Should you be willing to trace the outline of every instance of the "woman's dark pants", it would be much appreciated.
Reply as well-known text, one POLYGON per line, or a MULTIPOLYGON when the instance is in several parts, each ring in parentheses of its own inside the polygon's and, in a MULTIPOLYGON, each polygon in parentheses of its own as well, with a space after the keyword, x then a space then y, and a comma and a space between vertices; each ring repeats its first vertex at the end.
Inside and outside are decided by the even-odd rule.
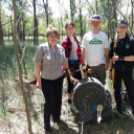
POLYGON ((62 92, 63 80, 63 76, 55 80, 49 80, 41 78, 42 86, 42 91, 44 95, 45 99, 44 110, 44 129, 46 130, 50 130, 50 116, 52 115, 53 120, 57 121, 60 120, 61 111, 62 97, 62 92))
MULTIPOLYGON (((72 67, 76 70, 80 69, 79 68, 79 61, 77 60, 73 62, 75 63, 71 64, 70 60, 69 63, 69 67, 72 67)), ((68 84, 68 93, 71 93, 73 88, 73 85, 70 80, 68 76, 67 78, 68 84)), ((79 71, 74 74, 74 78, 77 78, 78 80, 82 79, 81 72, 79 71)))

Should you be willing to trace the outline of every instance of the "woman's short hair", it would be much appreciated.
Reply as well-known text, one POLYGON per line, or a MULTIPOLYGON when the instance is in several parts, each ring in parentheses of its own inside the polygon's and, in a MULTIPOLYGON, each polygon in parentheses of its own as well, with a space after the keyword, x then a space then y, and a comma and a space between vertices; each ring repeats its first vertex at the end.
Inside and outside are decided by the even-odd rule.
POLYGON ((67 29, 68 25, 72 25, 74 28, 75 26, 74 22, 70 21, 67 21, 65 25, 65 29, 66 27, 67 29))
POLYGON ((47 39, 48 37, 51 33, 54 33, 58 38, 59 39, 60 38, 60 34, 58 30, 58 29, 55 28, 50 25, 49 24, 46 31, 46 35, 47 39))

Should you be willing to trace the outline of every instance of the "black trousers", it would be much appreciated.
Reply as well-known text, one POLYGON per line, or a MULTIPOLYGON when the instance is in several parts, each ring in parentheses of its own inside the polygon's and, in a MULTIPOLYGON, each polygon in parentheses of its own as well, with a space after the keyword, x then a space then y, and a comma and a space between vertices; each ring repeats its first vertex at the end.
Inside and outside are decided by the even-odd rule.
MULTIPOLYGON (((80 69, 79 68, 79 61, 77 60, 73 62, 75 63, 71 64, 70 60, 68 63, 70 68, 71 67, 72 67, 76 70, 80 69)), ((73 85, 70 80, 68 76, 67 78, 68 84, 68 93, 71 93, 73 88, 73 85)), ((81 72, 79 71, 75 73, 74 76, 76 78, 79 80, 82 79, 81 72)))
POLYGON ((63 76, 55 80, 49 80, 41 78, 42 86, 42 91, 44 95, 45 99, 44 110, 44 129, 46 130, 50 129, 50 118, 51 114, 54 120, 59 120, 60 118, 61 112, 62 96, 62 92, 63 80, 63 76))
POLYGON ((117 106, 117 110, 119 110, 120 112, 121 108, 121 79, 123 79, 126 87, 127 93, 128 91, 128 96, 130 100, 130 104, 132 109, 133 115, 134 113, 134 92, 132 80, 132 72, 128 71, 130 72, 117 71, 116 69, 115 74, 115 82, 114 89, 115 89, 114 93, 115 99, 117 106))

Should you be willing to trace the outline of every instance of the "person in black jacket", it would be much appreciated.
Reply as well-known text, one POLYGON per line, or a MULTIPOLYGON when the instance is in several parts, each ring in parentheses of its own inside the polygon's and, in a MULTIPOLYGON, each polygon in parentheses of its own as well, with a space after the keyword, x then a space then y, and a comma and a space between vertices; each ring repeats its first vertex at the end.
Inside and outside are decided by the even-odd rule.
POLYGON ((114 49, 114 38, 111 42, 110 47, 110 51, 109 55, 110 59, 110 69, 109 78, 112 79, 112 64, 114 60, 115 62, 115 78, 114 91, 114 95, 116 103, 117 110, 120 114, 122 112, 121 99, 121 79, 123 79, 127 90, 130 101, 130 104, 132 109, 133 117, 134 115, 134 93, 132 84, 132 77, 134 61, 134 39, 131 38, 127 33, 128 28, 128 24, 126 21, 122 20, 117 23, 117 27, 116 29, 118 33, 118 37, 116 49, 114 49), (114 57, 113 54, 114 50, 116 53, 116 55, 114 57))

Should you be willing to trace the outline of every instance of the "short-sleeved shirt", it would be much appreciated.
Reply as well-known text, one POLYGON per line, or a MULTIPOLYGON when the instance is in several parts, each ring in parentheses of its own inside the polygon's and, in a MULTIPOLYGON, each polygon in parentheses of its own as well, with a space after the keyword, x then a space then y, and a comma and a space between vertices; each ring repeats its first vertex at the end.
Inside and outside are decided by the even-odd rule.
POLYGON ((42 44, 38 46, 34 59, 35 63, 36 62, 42 63, 41 73, 41 77, 45 79, 52 80, 54 80, 62 76, 63 74, 62 64, 65 63, 66 63, 65 51, 63 47, 57 44, 56 45, 56 52, 54 53, 51 47, 48 43, 49 42, 42 44))
POLYGON ((105 64, 106 63, 105 54, 105 48, 109 48, 109 45, 108 40, 106 34, 101 31, 97 34, 93 34, 91 30, 90 32, 86 33, 83 38, 82 45, 83 48, 86 48, 86 56, 87 64, 90 66, 97 66, 101 64, 105 64))

